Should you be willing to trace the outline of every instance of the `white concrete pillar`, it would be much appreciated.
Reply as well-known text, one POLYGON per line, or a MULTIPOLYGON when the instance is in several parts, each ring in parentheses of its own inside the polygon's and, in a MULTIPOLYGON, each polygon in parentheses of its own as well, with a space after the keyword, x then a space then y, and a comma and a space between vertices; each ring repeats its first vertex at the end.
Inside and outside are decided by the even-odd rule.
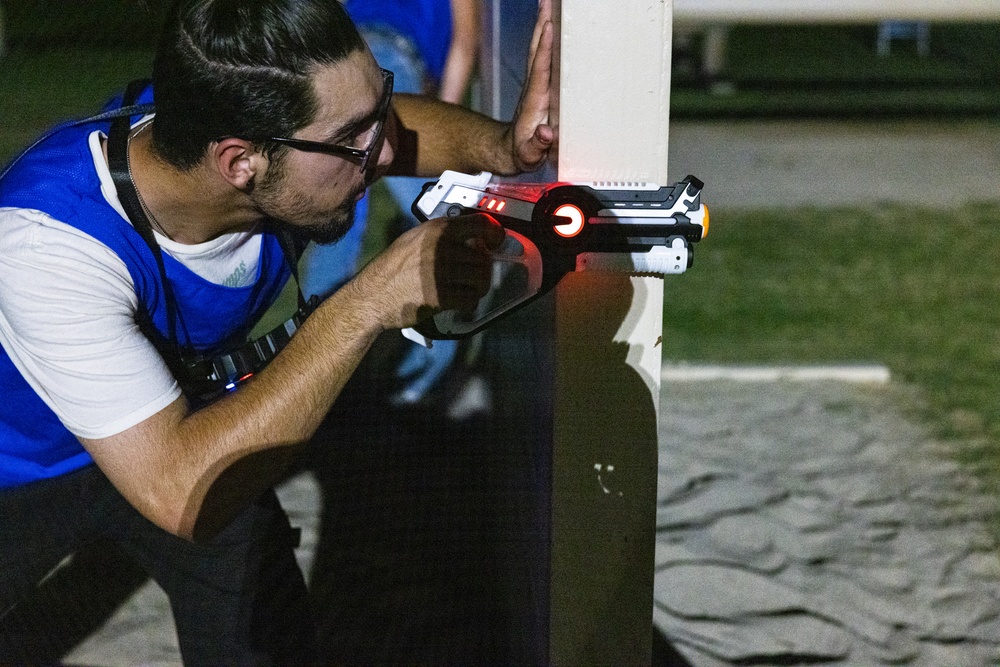
MULTIPOLYGON (((663 289, 663 278, 608 272, 568 274, 555 290, 551 519, 551 553, 549 595, 549 655, 551 665, 648 665, 651 659, 653 584, 663 289)), ((559 127, 558 181, 667 182, 667 169, 671 41, 671 1, 626 0, 560 0, 556 8, 558 42, 558 96, 552 117, 559 127)))
POLYGON ((601 181, 610 180, 667 183, 667 163, 672 25, 671 16, 672 1, 600 0, 557 0, 555 15, 559 22, 557 122, 559 126, 558 171, 560 181, 601 181))

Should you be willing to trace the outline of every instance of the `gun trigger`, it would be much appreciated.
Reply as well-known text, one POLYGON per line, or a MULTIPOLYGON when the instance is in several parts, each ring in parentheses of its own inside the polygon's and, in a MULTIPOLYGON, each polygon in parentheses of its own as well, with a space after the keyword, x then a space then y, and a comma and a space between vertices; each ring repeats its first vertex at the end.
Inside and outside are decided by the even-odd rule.
POLYGON ((433 341, 415 330, 414 328, 406 328, 401 330, 401 334, 407 339, 429 349, 433 347, 433 341))
POLYGON ((494 255, 494 259, 502 261, 511 261, 511 258, 523 257, 525 250, 523 246, 513 235, 508 233, 502 242, 494 255))

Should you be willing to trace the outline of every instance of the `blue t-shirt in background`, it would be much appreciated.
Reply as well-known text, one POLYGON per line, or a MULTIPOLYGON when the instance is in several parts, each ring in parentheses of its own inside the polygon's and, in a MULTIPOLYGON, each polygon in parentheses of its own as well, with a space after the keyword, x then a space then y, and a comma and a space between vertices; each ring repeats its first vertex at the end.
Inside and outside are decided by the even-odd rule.
POLYGON ((417 49, 435 83, 440 83, 451 39, 452 29, 452 17, 450 0, 349 0, 344 4, 353 21, 361 28, 383 26, 409 39, 417 49))

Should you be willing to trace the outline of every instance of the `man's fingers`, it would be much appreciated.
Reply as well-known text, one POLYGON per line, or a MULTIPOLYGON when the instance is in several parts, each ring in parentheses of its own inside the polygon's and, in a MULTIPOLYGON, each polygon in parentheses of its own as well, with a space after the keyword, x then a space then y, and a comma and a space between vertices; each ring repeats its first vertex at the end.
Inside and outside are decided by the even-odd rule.
POLYGON ((555 137, 555 129, 548 125, 541 125, 536 128, 533 140, 547 151, 549 147, 553 144, 555 137))
POLYGON ((463 313, 471 314, 475 311, 484 294, 473 288, 462 286, 453 286, 440 295, 441 311, 450 311, 454 310, 463 313))
POLYGON ((554 140, 555 132, 554 128, 548 125, 540 125, 536 127, 534 132, 528 141, 523 144, 520 150, 520 155, 524 168, 529 170, 534 169, 540 166, 548 156, 554 140))
POLYGON ((473 248, 478 248, 484 252, 491 252, 499 247, 505 237, 505 231, 496 219, 487 213, 477 212, 448 219, 447 227, 443 235, 443 239, 473 248))
POLYGON ((538 13, 529 49, 528 60, 529 76, 536 52, 542 40, 544 29, 547 25, 551 25, 552 15, 552 4, 551 0, 539 0, 538 13))
POLYGON ((551 22, 537 23, 538 40, 532 52, 529 67, 528 79, 523 90, 517 113, 513 135, 513 152, 518 168, 522 170, 530 170, 538 167, 544 160, 551 145, 552 129, 548 126, 551 97, 551 83, 554 27, 551 22))
POLYGON ((493 251, 497 250, 501 245, 506 236, 505 230, 496 219, 487 214, 479 214, 483 221, 483 235, 482 237, 488 250, 493 251))
POLYGON ((492 273, 492 255, 480 248, 464 246, 453 249, 449 254, 447 261, 441 264, 438 276, 440 282, 447 286, 459 286, 476 290, 483 294, 487 291, 490 285, 492 273))
POLYGON ((546 22, 541 28, 537 48, 533 50, 529 62, 528 78, 522 103, 536 113, 542 112, 547 116, 549 105, 552 65, 554 25, 550 22, 546 22))
POLYGON ((492 277, 492 254, 501 246, 506 234, 502 226, 490 215, 483 213, 475 213, 444 220, 435 255, 434 280, 438 306, 441 310, 470 310, 490 289, 492 277))
POLYGON ((438 282, 438 301, 440 310, 458 310, 466 312, 473 310, 487 293, 490 286, 490 275, 477 272, 466 271, 459 275, 455 275, 450 279, 444 278, 438 282))

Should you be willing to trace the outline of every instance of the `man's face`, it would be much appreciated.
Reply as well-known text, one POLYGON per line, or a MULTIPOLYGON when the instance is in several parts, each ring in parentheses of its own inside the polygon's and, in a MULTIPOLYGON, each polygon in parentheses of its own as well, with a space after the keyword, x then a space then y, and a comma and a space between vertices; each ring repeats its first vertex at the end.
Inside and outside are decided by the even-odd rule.
MULTIPOLYGON (((363 172, 357 159, 287 147, 278 158, 271 161, 251 195, 261 213, 290 225, 318 243, 331 243, 341 238, 353 225, 355 206, 380 171, 392 161, 392 147, 380 141, 363 172)), ((373 128, 385 87, 384 75, 366 50, 359 50, 338 63, 318 68, 312 78, 319 109, 312 123, 296 132, 292 138, 334 145, 355 145, 366 140, 373 128)))

